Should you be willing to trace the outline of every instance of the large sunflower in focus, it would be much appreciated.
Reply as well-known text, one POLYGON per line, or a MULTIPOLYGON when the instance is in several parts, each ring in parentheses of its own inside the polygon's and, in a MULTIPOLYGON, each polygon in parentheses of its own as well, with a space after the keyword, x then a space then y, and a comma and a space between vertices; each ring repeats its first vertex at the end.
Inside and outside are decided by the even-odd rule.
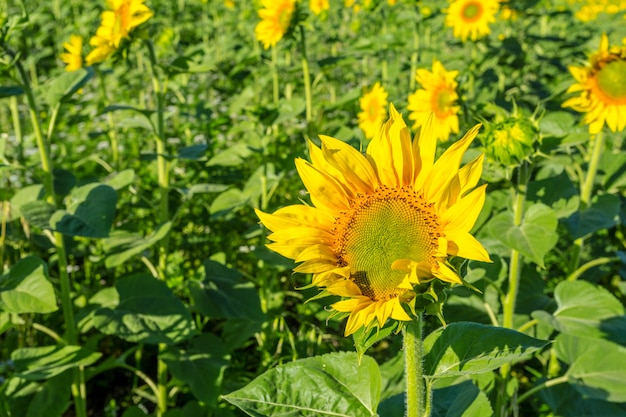
POLYGON ((473 41, 490 33, 489 24, 495 22, 495 16, 499 9, 499 0, 452 0, 448 8, 443 12, 446 12, 445 24, 449 27, 453 27, 453 35, 465 42, 469 36, 473 41))
POLYGON ((439 61, 433 60, 432 72, 426 69, 417 69, 416 74, 416 80, 423 88, 410 95, 408 99, 409 103, 407 109, 411 112, 408 119, 415 120, 413 127, 419 127, 425 124, 433 112, 435 117, 434 130, 434 136, 440 140, 447 140, 450 134, 459 132, 459 123, 458 114, 461 108, 455 103, 458 99, 457 89, 458 85, 456 78, 459 71, 447 71, 439 61))
POLYGON ((481 174, 483 161, 482 155, 459 169, 461 158, 476 135, 479 126, 474 127, 462 139, 455 143, 436 161, 435 119, 431 117, 413 143, 401 115, 391 106, 389 119, 368 146, 365 156, 342 141, 321 135, 322 148, 310 143, 311 163, 297 158, 296 166, 302 180, 309 193, 313 206, 295 205, 285 207, 272 214, 256 211, 263 224, 271 231, 269 248, 301 264, 293 271, 313 274, 312 284, 323 289, 326 295, 336 295, 344 298, 331 306, 338 312, 349 313, 345 334, 350 335, 362 327, 377 324, 382 327, 389 318, 404 321, 411 320, 401 304, 414 302, 413 286, 435 278, 452 283, 462 283, 461 277, 445 262, 449 255, 482 261, 490 261, 485 249, 469 232, 478 217, 485 199, 485 185, 475 188, 481 174))
POLYGON ((589 125, 589 132, 593 134, 600 132, 605 123, 613 131, 622 131, 626 126, 626 46, 609 46, 608 37, 603 33, 601 40, 600 49, 590 56, 590 65, 582 67, 570 66, 569 69, 577 82, 569 88, 567 92, 579 93, 580 95, 569 99, 563 103, 563 107, 570 107, 579 112, 585 113, 584 122, 589 125))
POLYGON ((258 41, 262 43, 265 49, 275 45, 280 41, 287 32, 291 24, 292 17, 296 8, 296 4, 295 0, 262 0, 262 6, 264 7, 257 12, 261 20, 255 28, 255 35, 258 41))
POLYGON ((362 111, 358 114, 358 124, 365 134, 366 138, 371 139, 378 133, 386 117, 387 98, 388 94, 382 86, 377 82, 370 91, 360 98, 359 103, 362 111))
POLYGON ((127 38, 132 30, 152 17, 153 15, 152 11, 144 4, 144 0, 107 0, 110 9, 101 13, 101 23, 94 36, 90 40, 90 45, 95 48, 87 55, 86 61, 89 66, 103 61, 119 48, 122 39, 127 38))

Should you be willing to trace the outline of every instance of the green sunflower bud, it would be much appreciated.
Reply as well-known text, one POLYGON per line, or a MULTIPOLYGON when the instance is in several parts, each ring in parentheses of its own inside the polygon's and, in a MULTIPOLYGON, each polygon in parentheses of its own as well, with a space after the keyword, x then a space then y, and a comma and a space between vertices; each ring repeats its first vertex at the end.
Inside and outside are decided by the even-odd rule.
POLYGON ((530 120, 522 118, 513 117, 509 117, 501 121, 488 126, 487 134, 483 137, 486 155, 490 158, 504 165, 509 166, 517 165, 528 158, 534 151, 534 144, 538 136, 538 130, 530 120))

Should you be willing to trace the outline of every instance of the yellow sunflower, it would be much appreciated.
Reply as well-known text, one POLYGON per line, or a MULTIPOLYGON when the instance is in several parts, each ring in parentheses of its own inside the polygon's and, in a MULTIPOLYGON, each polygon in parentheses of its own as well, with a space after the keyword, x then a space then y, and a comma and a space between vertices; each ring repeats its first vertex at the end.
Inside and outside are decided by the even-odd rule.
POLYGON ((291 20, 295 10, 296 4, 295 0, 262 0, 263 8, 257 12, 261 20, 255 28, 255 35, 258 41, 262 42, 265 49, 275 45, 280 41, 287 32, 291 24, 291 20))
POLYGON ((329 10, 330 5, 329 4, 329 0, 309 0, 309 7, 312 12, 316 15, 320 15, 323 11, 325 11, 329 10))
POLYGON ((99 63, 106 59, 119 48, 122 39, 127 38, 132 30, 152 17, 153 15, 152 11, 144 4, 144 0, 106 0, 110 9, 101 13, 101 23, 94 36, 90 40, 90 45, 95 48, 87 55, 86 60, 88 65, 99 63))
POLYGON ((417 69, 416 74, 416 80, 423 88, 410 95, 408 99, 409 103, 407 109, 411 112, 408 119, 415 120, 414 128, 424 125, 433 112, 435 119, 434 129, 435 137, 441 140, 447 140, 450 134, 459 132, 459 121, 458 114, 461 107, 455 104, 458 97, 456 90, 458 86, 456 79, 459 71, 447 71, 439 61, 433 60, 432 72, 425 69, 417 69))
POLYGON ((66 71, 75 71, 79 69, 83 66, 82 51, 83 41, 81 36, 77 35, 71 35, 69 42, 63 43, 63 46, 67 52, 61 53, 60 58, 63 62, 67 64, 66 71))
POLYGON ((372 139, 379 131, 386 117, 387 98, 388 94, 382 86, 377 82, 370 91, 360 98, 359 103, 362 111, 358 114, 358 120, 359 126, 363 131, 365 135, 368 139, 372 139))
POLYGON ((582 67, 570 66, 569 69, 577 82, 566 91, 581 94, 565 101, 562 107, 570 107, 577 111, 586 113, 583 120, 585 124, 589 124, 589 132, 593 134, 600 132, 605 122, 612 132, 623 131, 626 126, 626 46, 609 46, 608 37, 603 33, 599 50, 590 56, 590 65, 582 67))
POLYGON ((453 35, 465 42, 469 36, 473 41, 490 33, 489 24, 495 22, 495 16, 499 9, 499 0, 452 0, 448 8, 443 11, 446 13, 445 24, 449 27, 453 27, 453 35))
POLYGON ((436 278, 451 283, 462 283, 461 277, 445 262, 449 255, 489 262, 489 257, 483 246, 469 233, 484 204, 486 184, 475 188, 481 174, 483 162, 482 154, 459 170, 461 158, 476 135, 479 125, 472 129, 435 161, 436 141, 434 134, 436 120, 431 117, 421 130, 418 138, 412 141, 406 124, 394 107, 390 105, 390 118, 368 146, 365 155, 340 140, 321 135, 321 148, 309 142, 311 162, 298 158, 295 163, 300 176, 310 195, 312 205, 290 205, 270 214, 256 210, 261 222, 273 233, 268 236, 270 249, 301 264, 293 271, 313 274, 312 285, 323 288, 325 294, 345 297, 331 306, 335 311, 349 314, 344 334, 350 335, 363 326, 384 325, 388 318, 405 321, 411 319, 401 304, 414 302, 413 286, 436 278))

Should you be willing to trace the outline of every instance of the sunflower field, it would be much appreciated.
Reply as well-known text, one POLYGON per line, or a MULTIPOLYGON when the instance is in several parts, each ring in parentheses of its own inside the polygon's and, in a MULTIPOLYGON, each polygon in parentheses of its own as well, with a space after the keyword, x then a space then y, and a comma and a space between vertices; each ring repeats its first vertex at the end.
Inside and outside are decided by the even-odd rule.
POLYGON ((617 417, 626 415, 626 0, 583 0, 0 0, 0 417, 233 417, 237 416, 434 417, 617 417))

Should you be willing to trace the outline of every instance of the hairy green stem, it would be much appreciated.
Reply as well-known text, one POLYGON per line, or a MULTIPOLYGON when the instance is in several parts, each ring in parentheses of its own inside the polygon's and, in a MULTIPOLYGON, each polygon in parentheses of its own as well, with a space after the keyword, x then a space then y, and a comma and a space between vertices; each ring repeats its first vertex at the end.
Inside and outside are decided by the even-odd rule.
POLYGON ((312 107, 311 84, 309 66, 306 50, 306 42, 305 31, 304 27, 300 24, 301 40, 301 49, 302 61, 303 79, 305 92, 306 112, 306 120, 308 124, 312 119, 312 107))
MULTIPOLYGON (((600 131, 593 139, 592 151, 586 176, 581 190, 580 201, 580 209, 584 210, 590 205, 591 197, 600 159, 604 148, 604 135, 600 131)), ((569 273, 573 274, 578 268, 580 260, 580 255, 582 251, 584 243, 584 237, 580 237, 574 241, 573 252, 569 267, 569 273)))
POLYGON ((405 368, 406 390, 406 417, 425 417, 425 387, 423 375, 423 354, 422 331, 422 317, 420 313, 417 319, 408 323, 403 331, 404 339, 405 368))
MULTIPOLYGON (((16 65, 27 100, 32 126, 40 156, 43 175, 43 184, 47 201, 56 207, 56 202, 53 183, 52 161, 50 156, 49 143, 50 138, 44 138, 36 102, 31 88, 30 81, 21 63, 17 60, 16 65)), ((69 345, 78 345, 78 334, 76 326, 71 295, 71 284, 67 266, 67 256, 62 233, 54 232, 54 242, 57 254, 58 262, 62 309, 66 331, 65 339, 69 345)), ((83 367, 74 368, 71 391, 74 399, 75 412, 77 417, 87 417, 85 377, 83 367)), ((58 107, 55 107, 50 121, 51 125, 55 122, 58 112, 58 107)), ((54 127, 50 125, 47 133, 52 134, 54 127)))
MULTIPOLYGON (((160 81, 156 72, 157 63, 155 51, 151 42, 147 42, 149 54, 149 65, 154 92, 156 97, 157 115, 157 123, 155 136, 157 159, 157 181, 160 192, 159 215, 159 224, 163 224, 169 220, 169 165, 166 152, 164 118, 165 92, 165 87, 160 81)), ((167 388, 168 372, 166 363, 161 358, 162 354, 168 346, 164 344, 159 344, 159 358, 157 364, 157 417, 163 416, 167 410, 167 388)), ((169 240, 168 235, 160 241, 158 252, 158 271, 160 279, 165 280, 166 276, 167 256, 168 252, 169 240)))

